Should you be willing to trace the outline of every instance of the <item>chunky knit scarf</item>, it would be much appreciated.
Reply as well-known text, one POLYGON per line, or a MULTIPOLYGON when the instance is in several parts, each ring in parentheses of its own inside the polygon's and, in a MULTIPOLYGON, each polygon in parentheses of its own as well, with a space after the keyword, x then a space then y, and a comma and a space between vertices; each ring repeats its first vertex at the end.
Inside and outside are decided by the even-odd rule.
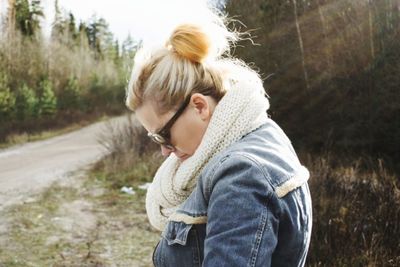
POLYGON ((180 204, 186 200, 195 187, 197 180, 205 165, 218 153, 222 151, 230 145, 243 137, 243 136, 259 127, 267 121, 267 111, 269 107, 269 103, 267 99, 260 79, 255 77, 242 80, 230 80, 230 87, 224 96, 216 106, 206 131, 199 146, 191 157, 182 162, 173 153, 166 159, 157 171, 151 185, 149 186, 146 198, 146 208, 150 223, 157 229, 161 231, 164 229, 169 217, 173 214, 180 204))

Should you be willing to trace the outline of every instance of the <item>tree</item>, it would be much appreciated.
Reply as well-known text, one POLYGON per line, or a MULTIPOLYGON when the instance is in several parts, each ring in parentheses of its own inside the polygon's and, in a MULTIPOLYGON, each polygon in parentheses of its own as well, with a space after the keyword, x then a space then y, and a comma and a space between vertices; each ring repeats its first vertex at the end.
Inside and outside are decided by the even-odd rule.
POLYGON ((90 47, 94 51, 96 59, 102 59, 107 54, 107 50, 113 47, 113 36, 109 29, 109 25, 104 18, 97 18, 96 15, 93 15, 88 24, 86 28, 87 35, 90 47))
POLYGON ((32 0, 30 5, 29 0, 15 0, 15 16, 16 16, 15 20, 17 29, 20 30, 23 35, 31 37, 35 36, 40 30, 40 18, 44 18, 43 8, 40 6, 41 2, 40 0, 32 0))
POLYGON ((16 100, 16 115, 18 119, 22 121, 23 120, 27 119, 32 118, 37 114, 35 114, 36 110, 36 107, 38 103, 38 100, 34 91, 30 88, 28 86, 25 82, 19 89, 17 93, 16 100))
POLYGON ((86 23, 81 21, 79 24, 78 29, 77 38, 77 42, 79 45, 81 49, 89 49, 89 41, 88 37, 87 32, 88 31, 86 23))
POLYGON ((9 39, 12 39, 13 34, 16 26, 14 25, 16 24, 15 21, 16 17, 15 12, 15 0, 8 0, 7 22, 6 29, 7 30, 9 39))
POLYGON ((52 26, 51 35, 52 39, 59 39, 59 41, 64 34, 64 29, 65 31, 64 24, 65 24, 64 19, 62 15, 58 0, 55 0, 55 13, 54 20, 52 24, 52 26))
POLYGON ((1 74, 0 72, 0 118, 3 120, 7 120, 11 119, 15 104, 15 97, 11 90, 10 89, 8 83, 8 78, 6 74, 1 74))
POLYGON ((75 77, 71 75, 69 78, 66 86, 61 93, 58 98, 58 108, 61 110, 72 110, 79 109, 81 106, 81 92, 80 88, 78 84, 78 79, 75 77))
POLYGON ((123 41, 122 46, 122 55, 124 58, 133 59, 134 56, 137 49, 141 44, 134 41, 134 40, 130 34, 128 34, 127 38, 123 41))
POLYGON ((74 16, 71 12, 67 15, 69 16, 68 25, 68 35, 70 40, 76 40, 78 35, 76 27, 75 18, 74 16))
POLYGON ((57 111, 56 106, 57 108, 57 100, 54 93, 52 84, 48 79, 44 79, 40 84, 41 94, 38 107, 39 108, 38 113, 39 115, 43 116, 50 116, 54 115, 57 111))

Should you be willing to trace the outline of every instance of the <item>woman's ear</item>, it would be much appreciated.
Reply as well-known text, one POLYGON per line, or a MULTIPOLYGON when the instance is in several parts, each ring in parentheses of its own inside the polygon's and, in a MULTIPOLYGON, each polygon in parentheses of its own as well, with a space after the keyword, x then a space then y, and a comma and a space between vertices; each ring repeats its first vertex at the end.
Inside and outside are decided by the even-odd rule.
POLYGON ((190 103, 194 108, 195 112, 199 115, 201 119, 205 121, 210 119, 211 115, 211 108, 208 97, 203 95, 204 94, 197 93, 195 93, 191 96, 190 103))

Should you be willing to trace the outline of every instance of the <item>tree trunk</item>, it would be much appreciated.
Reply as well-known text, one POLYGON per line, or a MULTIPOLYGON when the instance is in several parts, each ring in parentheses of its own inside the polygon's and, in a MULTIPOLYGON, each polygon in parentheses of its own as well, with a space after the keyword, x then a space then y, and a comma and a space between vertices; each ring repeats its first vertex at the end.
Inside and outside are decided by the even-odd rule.
POLYGON ((296 0, 292 0, 294 8, 294 13, 295 21, 298 37, 299 45, 301 54, 303 70, 304 77, 306 85, 306 89, 309 90, 310 88, 309 83, 308 76, 305 63, 305 57, 304 52, 303 43, 300 26, 297 13, 297 4, 296 0))
POLYGON ((368 11, 369 29, 370 47, 371 59, 371 63, 375 58, 375 52, 374 39, 373 22, 372 5, 372 0, 368 0, 368 11))
POLYGON ((16 17, 15 10, 15 0, 8 0, 8 4, 7 19, 7 24, 6 29, 9 40, 12 40, 14 32, 15 32, 15 15, 16 17))
POLYGON ((368 102, 367 109, 368 119, 367 117, 368 125, 368 146, 369 152, 372 152, 373 137, 373 133, 372 133, 374 125, 373 126, 372 115, 373 101, 374 83, 375 81, 373 75, 374 77, 374 71, 375 51, 374 38, 373 19, 372 0, 368 0, 368 10, 369 30, 370 46, 371 60, 369 66, 369 73, 368 77, 369 81, 368 92, 368 102))
POLYGON ((321 7, 320 0, 317 0, 318 11, 321 22, 324 39, 325 44, 325 48, 326 60, 328 68, 327 67, 328 75, 329 79, 331 79, 333 75, 333 66, 332 51, 330 43, 328 37, 327 30, 327 26, 324 14, 321 7))

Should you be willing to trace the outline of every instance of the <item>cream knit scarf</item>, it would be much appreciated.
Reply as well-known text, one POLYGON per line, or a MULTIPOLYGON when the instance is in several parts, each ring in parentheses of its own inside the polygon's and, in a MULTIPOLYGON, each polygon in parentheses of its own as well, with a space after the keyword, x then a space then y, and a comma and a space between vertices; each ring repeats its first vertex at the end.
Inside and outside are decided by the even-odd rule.
POLYGON ((166 159, 157 171, 152 183, 148 189, 146 200, 146 208, 150 223, 158 230, 163 231, 169 217, 173 214, 180 204, 186 200, 195 187, 198 178, 205 165, 209 162, 211 158, 248 133, 259 127, 267 121, 267 111, 269 107, 268 99, 265 96, 264 89, 260 79, 255 77, 240 81, 234 80, 230 80, 230 88, 217 105, 214 111, 206 131, 199 146, 193 155, 189 158, 182 162, 173 154, 166 159))

